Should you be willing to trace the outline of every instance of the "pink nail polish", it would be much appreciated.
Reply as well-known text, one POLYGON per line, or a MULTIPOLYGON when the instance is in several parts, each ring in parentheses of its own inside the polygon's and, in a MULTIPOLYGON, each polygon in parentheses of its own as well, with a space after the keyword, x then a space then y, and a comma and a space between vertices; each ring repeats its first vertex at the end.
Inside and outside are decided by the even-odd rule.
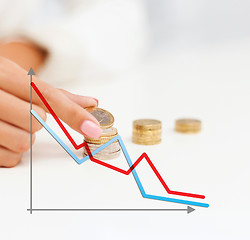
POLYGON ((95 138, 99 138, 101 136, 102 130, 97 124, 89 120, 84 120, 80 127, 80 128, 84 135, 87 135, 88 137, 95 138))

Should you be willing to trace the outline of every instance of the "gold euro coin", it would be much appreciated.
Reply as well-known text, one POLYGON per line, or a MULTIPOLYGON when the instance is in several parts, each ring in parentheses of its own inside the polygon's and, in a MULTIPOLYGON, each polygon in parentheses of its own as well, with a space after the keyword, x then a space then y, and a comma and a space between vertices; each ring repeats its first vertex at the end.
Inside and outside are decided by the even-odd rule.
MULTIPOLYGON (((116 142, 108 146, 101 151, 94 155, 94 158, 101 160, 105 160, 114 159, 120 156, 121 150, 120 146, 118 142, 116 142)), ((94 151, 102 145, 96 144, 94 144, 88 143, 89 148, 92 153, 94 151)), ((88 154, 86 148, 84 148, 84 156, 87 156, 88 154)))
MULTIPOLYGON (((88 143, 97 144, 101 145, 106 143, 112 139, 113 137, 112 138, 108 138, 99 140, 93 140, 89 141, 88 139, 84 139, 84 141, 88 143)), ((114 141, 117 142, 117 141, 118 140, 114 141)))
POLYGON ((103 144, 114 138, 114 137, 118 135, 118 132, 116 128, 112 127, 113 128, 105 129, 104 128, 103 132, 99 138, 97 139, 92 138, 85 136, 84 141, 89 143, 98 144, 103 144))
POLYGON ((146 145, 152 145, 157 144, 161 142, 161 123, 159 120, 151 119, 138 119, 133 122, 133 130, 132 141, 137 144, 146 145))
POLYGON ((103 144, 107 142, 113 138, 118 135, 118 132, 116 128, 114 127, 110 127, 112 128, 103 129, 102 135, 98 138, 91 138, 86 136, 84 137, 84 141, 88 143, 99 144, 103 144))
POLYGON ((200 132, 201 128, 201 121, 196 119, 184 118, 186 119, 180 119, 176 120, 175 125, 175 129, 177 132, 184 133, 196 133, 200 132))
POLYGON ((101 108, 90 107, 85 109, 90 112, 97 120, 99 123, 101 128, 103 129, 107 129, 112 127, 114 123, 114 118, 112 114, 106 110, 105 110, 101 108))
POLYGON ((133 128, 139 130, 150 130, 161 129, 161 122, 159 120, 151 119, 139 119, 134 121, 133 122, 133 128))
MULTIPOLYGON (((118 135, 118 130, 114 127, 112 127, 114 123, 114 118, 112 114, 106 110, 99 108, 94 107, 86 108, 86 110, 90 112, 97 120, 99 122, 100 126, 103 130, 101 135, 98 139, 92 138, 86 136, 85 135, 84 140, 88 145, 91 152, 92 152, 118 135)), ((102 160, 114 159, 115 158, 119 157, 121 150, 120 144, 119 143, 117 139, 116 141, 111 144, 107 146, 102 150, 96 154, 95 153, 95 158, 102 160)), ((84 152, 84 156, 88 155, 85 147, 84 152)))
POLYGON ((112 127, 108 129, 103 129, 103 131, 101 135, 98 139, 87 137, 89 136, 85 136, 85 140, 86 138, 90 143, 93 139, 93 141, 102 139, 107 138, 112 138, 116 136, 117 134, 118 136, 118 132, 116 128, 114 127, 112 127))

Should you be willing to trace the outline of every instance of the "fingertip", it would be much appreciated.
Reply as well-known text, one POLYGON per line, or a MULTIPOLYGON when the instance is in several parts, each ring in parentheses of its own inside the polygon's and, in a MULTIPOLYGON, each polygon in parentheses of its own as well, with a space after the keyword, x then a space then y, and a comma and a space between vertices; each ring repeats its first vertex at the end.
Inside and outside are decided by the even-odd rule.
POLYGON ((99 105, 99 100, 95 98, 93 98, 96 102, 97 104, 97 108, 99 105))
POLYGON ((81 125, 80 128, 80 129, 84 135, 85 135, 92 138, 96 138, 96 139, 100 137, 102 133, 102 130, 99 125, 98 125, 92 121, 88 120, 84 120, 81 125))
POLYGON ((89 96, 85 96, 92 99, 96 102, 96 106, 97 108, 99 104, 99 100, 96 98, 89 96))

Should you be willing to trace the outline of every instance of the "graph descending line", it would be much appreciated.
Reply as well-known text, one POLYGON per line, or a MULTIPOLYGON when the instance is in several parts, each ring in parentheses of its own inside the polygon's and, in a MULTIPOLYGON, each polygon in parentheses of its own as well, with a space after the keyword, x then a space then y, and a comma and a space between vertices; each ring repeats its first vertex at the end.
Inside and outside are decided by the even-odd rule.
MULTIPOLYGON (((31 84, 33 88, 46 107, 67 137, 74 147, 74 148, 78 150, 82 147, 85 147, 89 156, 90 156, 90 160, 101 165, 126 175, 129 175, 133 169, 134 168, 145 158, 148 163, 166 191, 170 194, 189 197, 204 199, 206 197, 203 195, 195 194, 182 192, 174 191, 170 190, 165 182, 155 167, 146 153, 143 153, 138 159, 131 167, 131 168, 126 171, 122 169, 116 167, 94 158, 93 157, 89 149, 87 144, 84 142, 78 146, 71 136, 58 117, 42 94, 37 87, 33 81, 31 84)), ((67 152, 72 156, 73 156, 74 160, 80 164, 87 160, 89 158, 84 158, 80 160, 75 158, 77 158, 75 154, 72 155, 72 151, 68 149, 71 153, 67 152)), ((109 143, 108 145, 104 144, 102 149, 103 149, 112 143, 107 142, 109 143)), ((95 151, 92 153, 96 154, 97 152, 95 151)))
POLYGON ((146 159, 146 160, 159 180, 164 188, 169 194, 183 196, 189 197, 198 198, 204 199, 206 197, 203 195, 201 195, 189 193, 174 191, 170 190, 169 188, 159 173, 146 153, 144 152, 136 161, 127 171, 124 170, 114 166, 107 163, 94 158, 93 157, 88 145, 87 143, 85 147, 90 159, 90 160, 96 163, 114 170, 126 175, 129 175, 138 164, 144 159, 146 159))
MULTIPOLYGON (((88 160, 89 159, 104 166, 108 167, 114 170, 118 170, 119 169, 121 171, 118 171, 127 175, 128 175, 131 171, 133 175, 136 182, 141 193, 144 198, 159 200, 164 201, 184 204, 189 205, 204 207, 209 207, 209 204, 205 203, 191 201, 179 199, 165 197, 146 194, 144 189, 139 178, 135 169, 135 168, 144 157, 147 161, 148 159, 153 166, 153 164, 145 153, 142 154, 140 158, 136 161, 137 165, 133 165, 131 159, 121 138, 119 135, 115 137, 108 142, 104 144, 100 147, 91 153, 87 144, 84 144, 88 153, 88 155, 80 160, 67 146, 55 133, 41 118, 34 110, 31 110, 32 115, 39 121, 48 132, 65 150, 78 164, 80 164, 88 160), (115 167, 111 165, 107 166, 107 163, 101 161, 94 158, 92 157, 96 154, 117 140, 118 140, 122 150, 130 168, 129 169, 128 171, 123 172, 124 170, 117 168, 118 169, 113 169, 117 167, 115 167)), ((187 196, 188 193, 186 193, 178 192, 174 191, 176 195, 185 194, 181 196, 187 196)), ((161 180, 166 184, 158 172, 155 167, 155 169, 159 176, 158 178, 161 182, 161 180)), ((201 195, 197 195, 203 198, 206 196, 201 195)), ((191 194, 192 196, 196 194, 191 194)))
POLYGON ((84 143, 82 143, 78 145, 76 143, 67 130, 62 123, 53 110, 50 106, 49 104, 40 91, 37 87, 34 82, 31 82, 31 85, 34 90, 48 110, 55 120, 67 137, 75 149, 78 150, 84 147, 84 143))

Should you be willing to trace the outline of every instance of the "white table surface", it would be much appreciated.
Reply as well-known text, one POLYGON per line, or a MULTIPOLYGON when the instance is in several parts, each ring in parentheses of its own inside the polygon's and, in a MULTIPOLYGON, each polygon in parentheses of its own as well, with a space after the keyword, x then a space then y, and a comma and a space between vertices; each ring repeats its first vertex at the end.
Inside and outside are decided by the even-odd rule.
MULTIPOLYGON (((167 51, 152 56, 140 65, 113 80, 103 82, 77 83, 66 88, 80 94, 97 96, 100 100, 100 106, 112 112, 115 117, 115 124, 134 162, 144 151, 148 154, 169 187, 173 190, 204 194, 207 198, 203 201, 210 204, 209 208, 195 207, 196 211, 190 214, 183 212, 35 212, 31 215, 26 210, 29 206, 29 153, 25 154, 22 163, 13 169, 0 169, 0 239, 158 239, 250 239, 250 152, 249 148, 250 120, 250 74, 249 69, 250 43, 246 41, 182 50, 167 51), (132 121, 138 118, 155 118, 161 120, 163 125, 162 143, 155 146, 142 146, 131 143, 132 121), (196 135, 185 135, 174 132, 174 120, 180 117, 194 117, 202 120, 203 128, 201 133, 196 135)), ((88 161, 80 166, 59 146, 43 128, 37 135, 36 142, 33 148, 33 208, 185 208, 185 205, 163 202, 142 198, 132 175, 126 176, 88 161)), ((144 160, 136 169, 147 193, 168 196, 144 160)), ((70 144, 57 126, 52 118, 48 117, 48 123, 70 147, 70 144)), ((129 168, 122 157, 109 162, 125 169, 129 168)), ((71 131, 78 144, 82 141, 82 136, 71 131)), ((83 153, 80 149, 78 156, 83 153)))

